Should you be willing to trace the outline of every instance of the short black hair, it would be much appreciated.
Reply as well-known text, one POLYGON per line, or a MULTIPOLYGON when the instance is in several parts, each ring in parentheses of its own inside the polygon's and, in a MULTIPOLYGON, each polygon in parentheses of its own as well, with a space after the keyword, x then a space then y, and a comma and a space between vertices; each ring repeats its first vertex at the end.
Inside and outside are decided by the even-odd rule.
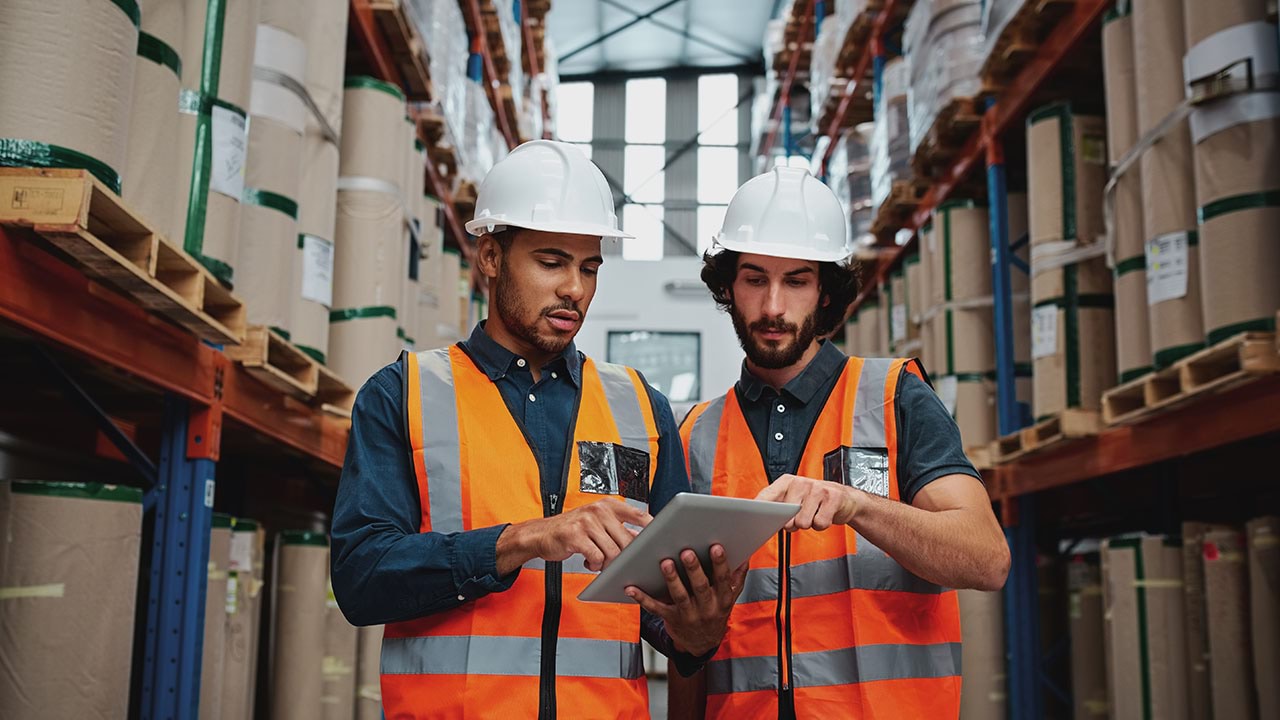
MULTIPOLYGON (((859 288, 858 268, 852 263, 846 265, 833 262, 820 262, 818 275, 821 298, 827 300, 825 306, 820 299, 815 318, 815 332, 820 336, 830 335, 842 324, 852 303, 857 296, 859 288)), ((714 253, 710 252, 704 253, 701 278, 710 291, 717 305, 727 313, 732 307, 732 286, 737 275, 740 252, 722 249, 714 253)))

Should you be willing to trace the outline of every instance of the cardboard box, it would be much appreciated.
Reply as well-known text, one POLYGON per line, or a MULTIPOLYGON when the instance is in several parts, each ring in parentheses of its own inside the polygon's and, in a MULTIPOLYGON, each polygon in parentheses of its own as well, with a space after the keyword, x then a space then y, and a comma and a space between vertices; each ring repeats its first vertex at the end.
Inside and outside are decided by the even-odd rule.
POLYGON ((1102 117, 1076 114, 1069 103, 1056 103, 1033 111, 1028 117, 1027 143, 1028 149, 1028 179, 1030 242, 1033 247, 1046 244, 1077 241, 1084 245, 1094 244, 1105 231, 1103 220, 1103 190, 1107 177, 1106 128, 1102 117))
POLYGON ((1006 678, 1002 592, 984 592, 972 590, 959 590, 957 594, 959 603, 962 638, 961 666, 962 670, 962 688, 960 710, 960 720, 1003 720, 1006 716, 1006 678))

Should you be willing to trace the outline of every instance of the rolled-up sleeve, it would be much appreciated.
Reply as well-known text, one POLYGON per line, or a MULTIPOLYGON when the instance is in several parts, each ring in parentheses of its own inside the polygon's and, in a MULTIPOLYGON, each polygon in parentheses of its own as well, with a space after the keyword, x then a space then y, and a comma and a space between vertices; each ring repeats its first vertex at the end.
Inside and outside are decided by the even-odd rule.
POLYGON ((403 368, 398 362, 379 371, 361 388, 353 408, 351 431, 333 513, 331 536, 331 569, 334 594, 347 620, 357 626, 403 621, 450 609, 490 593, 509 590, 519 571, 501 578, 496 571, 496 542, 506 525, 448 534, 421 531, 421 506, 404 424, 403 368))

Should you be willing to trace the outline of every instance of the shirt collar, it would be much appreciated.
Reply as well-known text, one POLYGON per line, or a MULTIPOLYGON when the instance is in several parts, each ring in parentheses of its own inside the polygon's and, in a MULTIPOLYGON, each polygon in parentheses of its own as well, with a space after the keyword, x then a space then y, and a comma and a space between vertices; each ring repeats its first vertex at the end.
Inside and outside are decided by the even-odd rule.
MULTIPOLYGON (((802 404, 810 402, 831 376, 841 370, 848 357, 832 343, 822 339, 818 352, 805 368, 782 388, 781 392, 790 396, 802 404)), ((772 387, 752 374, 744 360, 738 385, 739 390, 748 401, 757 402, 766 391, 775 392, 772 387)))
MULTIPOLYGON (((494 382, 506 376, 521 358, 496 341, 484 331, 485 322, 483 321, 476 326, 468 339, 461 344, 483 372, 494 382)), ((570 342, 563 352, 544 366, 544 370, 556 370, 565 369, 573 383, 577 386, 581 385, 582 358, 574 343, 570 342)))

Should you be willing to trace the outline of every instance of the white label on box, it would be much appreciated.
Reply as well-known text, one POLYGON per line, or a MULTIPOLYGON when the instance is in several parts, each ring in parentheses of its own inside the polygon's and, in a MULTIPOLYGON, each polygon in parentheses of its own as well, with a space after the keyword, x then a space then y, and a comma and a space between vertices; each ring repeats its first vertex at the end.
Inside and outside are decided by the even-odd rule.
POLYGON ((1169 300, 1185 297, 1188 289, 1188 235, 1186 231, 1166 234, 1149 240, 1145 244, 1148 304, 1152 305, 1169 300))
POLYGON ((247 130, 245 118, 228 109, 215 105, 212 109, 212 151, 210 173, 210 190, 219 192, 232 198, 239 202, 243 194, 245 178, 245 163, 247 147, 247 130))
POLYGON ((1032 313, 1032 353, 1033 359, 1054 356, 1057 352, 1057 337, 1059 308, 1053 304, 1035 308, 1032 313))
POLYGON ((907 336, 907 309, 905 305, 895 305, 892 309, 892 339, 895 341, 904 340, 907 336))
POLYGON ((247 573, 252 572, 253 547, 256 537, 256 533, 250 532, 233 532, 231 538, 229 568, 234 571, 247 573))
POLYGON ((313 235, 303 235, 303 261, 301 294, 303 298, 320 304, 328 308, 332 306, 332 289, 334 262, 333 242, 313 235))
POLYGON ((956 409, 958 389, 958 381, 956 376, 948 376, 938 379, 935 385, 935 390, 947 410, 948 414, 954 418, 956 409))

